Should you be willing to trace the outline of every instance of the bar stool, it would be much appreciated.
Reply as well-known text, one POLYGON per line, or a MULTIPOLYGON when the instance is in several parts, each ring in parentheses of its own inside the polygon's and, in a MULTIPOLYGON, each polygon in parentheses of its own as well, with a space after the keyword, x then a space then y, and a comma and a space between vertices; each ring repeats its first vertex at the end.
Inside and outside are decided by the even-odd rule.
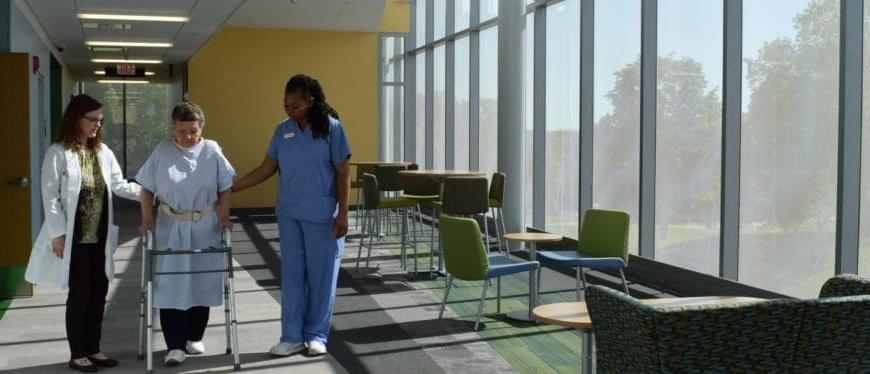
POLYGON ((360 223, 359 221, 362 215, 362 206, 363 202, 362 197, 362 185, 361 176, 366 173, 374 173, 374 167, 371 165, 356 165, 356 172, 355 179, 351 181, 350 189, 356 189, 356 207, 354 217, 354 223, 355 227, 360 228, 360 223))
MULTIPOLYGON (((383 193, 387 197, 400 197, 400 193, 404 187, 402 182, 402 178, 398 171, 406 170, 407 165, 387 164, 382 165, 376 165, 374 169, 374 174, 377 179, 379 191, 383 193)), ((389 236, 392 232, 392 225, 390 221, 390 210, 385 210, 387 227, 386 232, 389 236)))
POLYGON ((503 212, 504 194, 505 174, 501 172, 495 172, 492 176, 490 184, 489 193, 488 206, 493 217, 496 231, 497 243, 500 253, 503 249, 509 253, 510 249, 507 242, 503 237, 506 232, 503 212))
POLYGON ((368 245, 364 244, 365 240, 361 239, 359 245, 356 266, 358 269, 360 261, 363 245, 368 247, 366 263, 366 269, 370 265, 371 250, 374 245, 373 238, 377 236, 377 231, 379 217, 378 213, 383 210, 398 209, 402 212, 403 221, 401 227, 401 253, 403 269, 405 263, 407 239, 407 210, 413 207, 412 201, 401 197, 392 197, 382 198, 379 188, 377 177, 371 174, 365 173, 361 178, 363 185, 364 212, 362 228, 363 238, 368 230, 368 245))
MULTIPOLYGON (((486 219, 486 215, 489 210, 488 203, 488 194, 487 179, 482 177, 448 177, 444 182, 442 201, 432 203, 439 215, 444 214, 463 217, 473 217, 478 214, 484 215, 484 228, 483 243, 488 245, 488 224, 486 219)), ((443 256, 439 256, 440 270, 443 270, 443 256)))
MULTIPOLYGON (((423 232, 422 205, 434 210, 433 205, 439 198, 439 184, 432 177, 417 175, 403 175, 404 192, 401 196, 413 202, 414 218, 412 228, 414 244, 414 272, 417 273, 418 266, 417 261, 416 241, 417 225, 419 224, 421 235, 423 232)), ((434 270, 433 263, 435 249, 434 244, 434 234, 435 230, 434 223, 430 227, 429 234, 430 272, 434 270)))

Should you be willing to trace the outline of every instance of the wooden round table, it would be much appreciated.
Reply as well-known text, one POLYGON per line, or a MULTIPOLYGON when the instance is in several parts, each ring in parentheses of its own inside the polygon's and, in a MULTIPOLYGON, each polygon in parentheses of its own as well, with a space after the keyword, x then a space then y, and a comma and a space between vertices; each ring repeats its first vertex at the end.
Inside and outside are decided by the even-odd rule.
MULTIPOLYGON (((505 240, 513 242, 526 242, 530 243, 529 256, 529 260, 536 261, 536 247, 537 243, 545 243, 558 242, 562 240, 562 236, 557 234, 545 233, 534 233, 527 232, 523 233, 509 233, 504 235, 505 240)), ((538 273, 539 269, 534 269, 531 273, 529 282, 530 286, 529 293, 529 311, 517 311, 506 314, 510 318, 522 321, 533 321, 532 309, 537 306, 539 294, 538 289, 538 273)))
POLYGON ((412 162, 398 161, 350 161, 349 164, 356 166, 366 166, 389 165, 403 165, 407 166, 412 164, 412 162))
MULTIPOLYGON (((589 315, 586 302, 567 302, 542 305, 533 309, 533 317, 537 322, 579 329, 581 333, 582 348, 581 359, 582 373, 591 373, 594 369, 594 340, 591 317, 589 315)), ((638 300, 644 304, 662 307, 681 307, 693 305, 725 305, 738 303, 762 301, 763 299, 748 297, 720 296, 709 296, 705 297, 667 298, 648 299, 638 300)))

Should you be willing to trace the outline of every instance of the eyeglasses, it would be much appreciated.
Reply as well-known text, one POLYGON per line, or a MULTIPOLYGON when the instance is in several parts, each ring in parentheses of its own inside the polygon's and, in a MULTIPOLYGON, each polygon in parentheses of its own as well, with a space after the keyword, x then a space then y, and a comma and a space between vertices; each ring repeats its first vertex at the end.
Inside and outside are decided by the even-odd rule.
POLYGON ((95 118, 90 117, 86 116, 81 116, 91 122, 91 124, 101 124, 104 122, 104 118, 97 117, 95 118))

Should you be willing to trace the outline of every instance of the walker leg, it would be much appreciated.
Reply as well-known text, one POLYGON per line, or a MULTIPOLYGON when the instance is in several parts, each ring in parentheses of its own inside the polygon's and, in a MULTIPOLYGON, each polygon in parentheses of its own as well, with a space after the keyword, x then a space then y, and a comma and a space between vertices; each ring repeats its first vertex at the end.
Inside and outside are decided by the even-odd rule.
POLYGON ((154 320, 153 311, 153 286, 150 278, 146 287, 147 309, 146 307, 147 319, 146 348, 147 348, 146 355, 146 373, 151 374, 153 371, 153 335, 154 329, 153 324, 154 320))
POLYGON ((241 370, 239 351, 238 339, 237 322, 235 306, 235 299, 234 295, 235 291, 234 282, 234 277, 230 276, 229 279, 229 301, 228 303, 230 311, 229 315, 231 323, 230 333, 231 337, 234 366, 235 371, 241 370))
MULTIPOLYGON (((224 307, 225 321, 226 343, 226 354, 229 354, 233 352, 231 343, 231 315, 229 299, 230 301, 230 295, 231 295, 228 283, 224 285, 224 307)), ((228 281, 230 278, 225 279, 228 281)))

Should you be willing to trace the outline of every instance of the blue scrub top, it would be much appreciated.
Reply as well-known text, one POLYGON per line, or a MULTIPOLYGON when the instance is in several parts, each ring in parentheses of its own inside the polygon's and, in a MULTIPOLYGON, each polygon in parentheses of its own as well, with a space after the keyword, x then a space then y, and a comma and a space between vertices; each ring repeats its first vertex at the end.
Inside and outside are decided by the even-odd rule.
POLYGON ((276 215, 310 222, 331 223, 337 213, 337 188, 335 166, 351 157, 351 152, 347 138, 339 121, 331 117, 329 136, 315 139, 310 126, 302 131, 295 120, 288 118, 277 125, 268 149, 268 155, 277 161, 280 175, 276 211, 276 215))

